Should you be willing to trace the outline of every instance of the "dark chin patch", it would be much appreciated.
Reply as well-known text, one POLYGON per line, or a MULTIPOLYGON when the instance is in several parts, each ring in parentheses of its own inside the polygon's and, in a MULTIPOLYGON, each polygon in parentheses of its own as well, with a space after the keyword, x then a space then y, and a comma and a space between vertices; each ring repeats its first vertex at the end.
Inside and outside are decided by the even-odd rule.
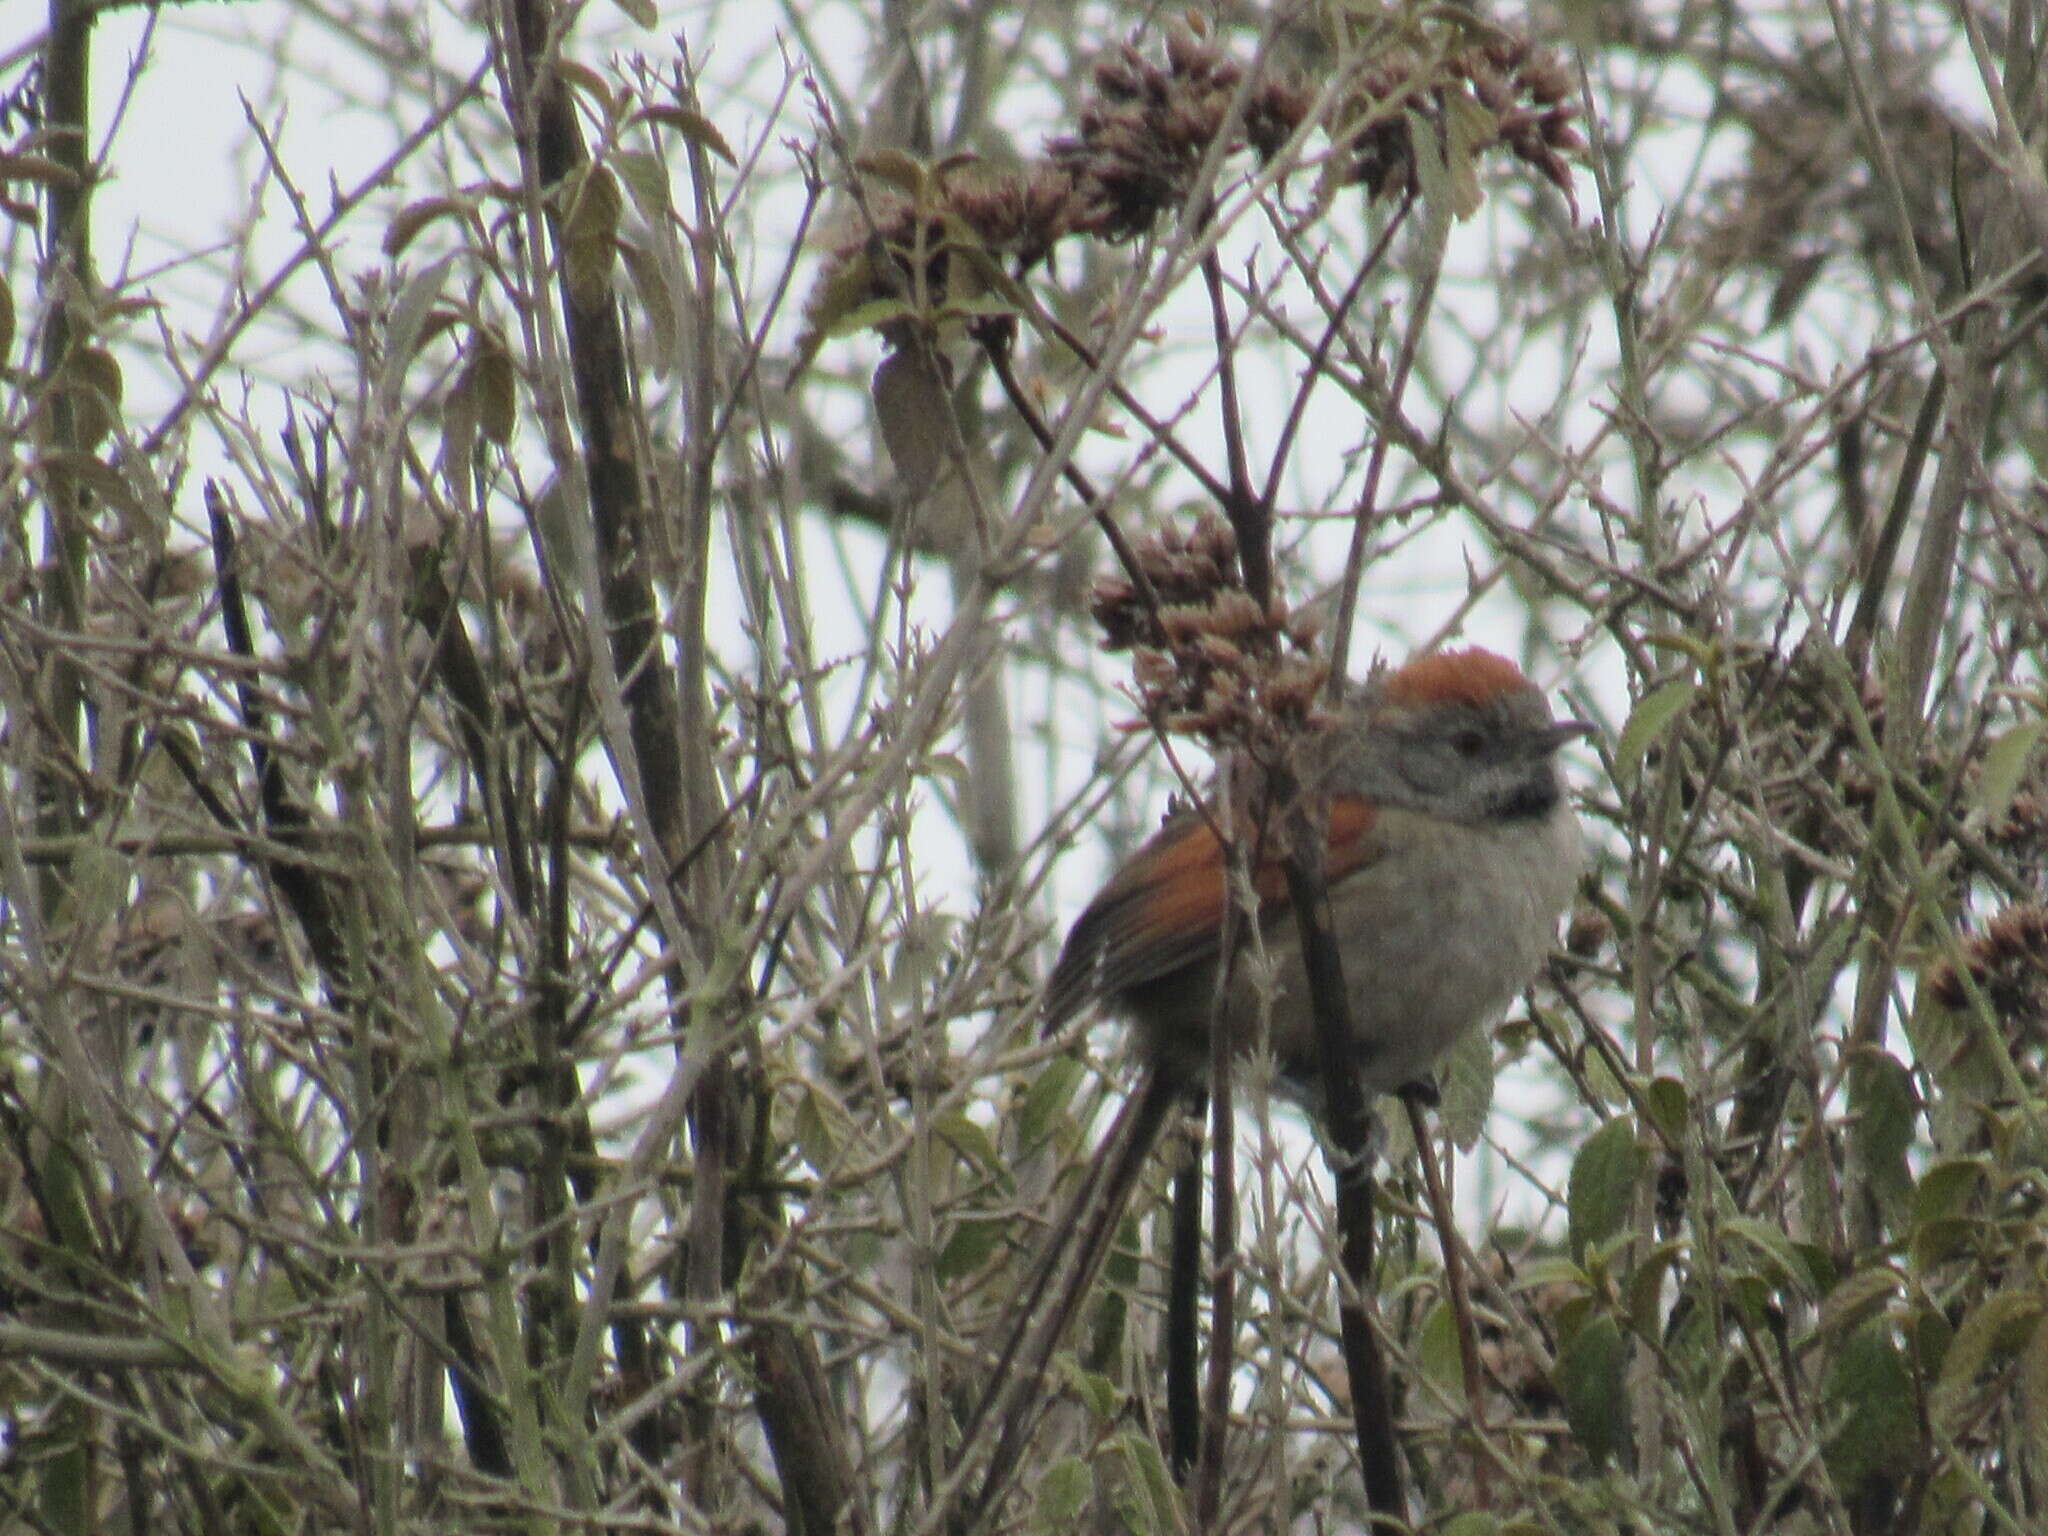
POLYGON ((1496 814, 1504 820, 1533 820, 1547 816, 1561 800, 1561 790, 1554 775, 1546 773, 1526 779, 1504 792, 1496 808, 1496 814))

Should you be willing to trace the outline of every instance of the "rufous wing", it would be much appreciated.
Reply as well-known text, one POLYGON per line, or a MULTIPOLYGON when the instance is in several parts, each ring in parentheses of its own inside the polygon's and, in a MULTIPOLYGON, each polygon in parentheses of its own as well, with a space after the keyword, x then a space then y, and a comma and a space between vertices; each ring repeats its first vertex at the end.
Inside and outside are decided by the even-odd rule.
MULTIPOLYGON (((1215 958, 1225 910, 1226 866, 1222 845, 1207 818, 1191 810, 1173 816, 1115 874, 1072 925, 1048 982, 1045 1006, 1046 1028, 1053 1031, 1092 1003, 1114 1001, 1121 993, 1215 958)), ((1359 797, 1339 796, 1331 802, 1325 875, 1332 885, 1379 856, 1373 805, 1359 797)), ((1286 908, 1285 872, 1277 858, 1263 858, 1252 875, 1262 923, 1286 908)))

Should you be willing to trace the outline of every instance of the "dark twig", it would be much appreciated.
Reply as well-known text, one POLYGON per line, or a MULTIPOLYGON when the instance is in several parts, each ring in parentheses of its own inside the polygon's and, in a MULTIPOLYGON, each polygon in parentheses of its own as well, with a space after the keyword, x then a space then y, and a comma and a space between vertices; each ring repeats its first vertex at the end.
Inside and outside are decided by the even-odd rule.
POLYGON ((1212 248, 1202 256, 1201 270, 1210 305, 1220 397, 1219 404, 1229 479, 1223 510, 1237 536, 1239 562, 1252 597, 1263 606, 1273 597, 1272 536, 1272 508, 1260 501, 1251 484, 1236 374, 1234 341, 1225 304, 1225 291, 1220 260, 1212 248))
MULTIPOLYGON (((1227 487, 1180 439, 1167 424, 1152 414, 1127 386, 1110 381, 1109 394, 1145 431, 1150 439, 1158 442, 1175 462, 1197 482, 1210 499, 1220 505, 1228 498, 1227 487)), ((1050 313, 1041 312, 1033 316, 1034 322, 1056 338, 1089 369, 1099 372, 1101 367, 1097 353, 1081 337, 1050 313)))
MULTIPOLYGON (((1451 1202, 1425 1114, 1425 1096, 1411 1091, 1401 1094, 1424 1177, 1425 1187, 1443 1258, 1445 1284, 1454 1319, 1468 1414, 1474 1436, 1482 1443, 1487 1435, 1484 1406, 1484 1376, 1479 1358, 1470 1294, 1451 1202)), ((1473 1476, 1478 1508, 1490 1508, 1491 1461, 1485 1454, 1473 1456, 1473 1476)))
POLYGON ((1323 377, 1330 353, 1342 333, 1367 279, 1375 274, 1394 236, 1404 224, 1415 199, 1404 197, 1376 243, 1335 303, 1328 308, 1326 323, 1302 371, 1302 378, 1274 449, 1261 501, 1269 507, 1277 505, 1280 483, 1314 387, 1323 377))
MULTIPOLYGON (((300 925, 327 984, 338 996, 350 993, 348 957, 326 886, 304 863, 279 858, 265 859, 266 872, 300 925)), ((311 819, 292 796, 284 780, 280 764, 270 748, 267 714, 251 672, 237 679, 237 698, 256 780, 264 830, 277 843, 294 849, 300 846, 311 819)), ((205 496, 223 629, 230 652, 246 661, 255 661, 255 642, 241 582, 232 509, 227 496, 214 482, 207 483, 205 496)))
POLYGON ((1341 1264, 1339 1306, 1341 1344, 1349 1378, 1355 1430, 1368 1504, 1375 1516, 1396 1527, 1405 1519, 1406 1501, 1386 1368, 1368 1310, 1373 1292, 1375 1197, 1371 1165, 1371 1115, 1355 1054, 1340 950, 1336 943, 1324 869, 1328 807, 1306 803, 1294 783, 1275 783, 1276 802, 1287 806, 1284 870, 1313 1005, 1320 1076, 1325 1098, 1327 1156, 1334 1183, 1341 1264))
POLYGON ((1200 1286, 1202 1168, 1200 1127, 1206 1107, 1205 1098, 1186 1121, 1189 1146, 1176 1168, 1171 1194, 1171 1221, 1166 1308, 1162 1327, 1167 1393, 1169 1467, 1177 1481, 1184 1481, 1194 1466, 1201 1445, 1202 1413, 1197 1381, 1199 1363, 1197 1314, 1200 1286))
MULTIPOLYGON (((1248 870, 1264 842, 1267 805, 1262 797, 1249 821, 1253 836, 1249 859, 1240 829, 1226 825, 1223 839, 1231 871, 1219 938, 1220 970, 1207 1021, 1210 1050, 1210 1168, 1212 1221, 1210 1279, 1210 1356, 1200 1415, 1199 1448, 1192 1498, 1197 1531, 1216 1528, 1230 1422, 1229 1399, 1235 1360, 1236 1207, 1233 1066, 1234 1034, 1229 1016, 1234 976, 1242 960, 1240 941, 1255 919, 1246 908, 1253 904, 1248 870)), ((1198 1232, 1189 1250, 1173 1254, 1175 1267, 1201 1271, 1198 1232)), ((1217 800, 1226 808, 1237 799, 1227 778, 1217 800)), ((1197 1346, 1192 1331, 1179 1347, 1192 1355, 1197 1346)))
MULTIPOLYGON (((1379 486, 1393 434, 1383 425, 1374 440, 1354 514, 1354 524, 1337 606, 1330 653, 1333 663, 1330 683, 1333 698, 1343 686, 1358 594, 1361 587, 1368 541, 1377 523, 1376 508, 1379 486)), ((1393 375, 1388 384, 1383 411, 1383 422, 1399 421, 1403 399, 1441 272, 1442 247, 1439 242, 1415 296, 1393 375)))
MULTIPOLYGON (((1158 612, 1159 600, 1135 553, 1109 511, 1105 498, 1089 477, 1069 458, 1061 464, 1061 475, 1083 501, 1125 573, 1152 611, 1158 612)), ((1004 393, 1043 451, 1050 451, 1054 443, 1053 433, 1034 407, 1011 366, 1008 345, 996 337, 984 336, 984 348, 1004 393)))
POLYGON ((1016 1323, 988 1376, 984 1394, 963 1429, 952 1479, 933 1495, 933 1508, 943 1509, 971 1471, 980 1441, 992 1431, 997 1437, 976 1493, 964 1503, 960 1527, 973 1530, 1001 1497, 1015 1471, 1042 1409, 1032 1395, 1113 1245, 1118 1225, 1153 1146, 1182 1092, 1163 1071, 1149 1070, 1134 1090, 1100 1147, 1096 1164, 1053 1229, 1051 1244, 1012 1312, 1016 1323))

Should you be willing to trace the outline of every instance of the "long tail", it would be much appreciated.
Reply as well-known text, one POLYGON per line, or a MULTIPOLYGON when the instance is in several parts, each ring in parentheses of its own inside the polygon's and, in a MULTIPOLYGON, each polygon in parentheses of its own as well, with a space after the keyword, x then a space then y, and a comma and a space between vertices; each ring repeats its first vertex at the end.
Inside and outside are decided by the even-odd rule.
POLYGON ((1183 1090, 1154 1067, 1147 1072, 1111 1126, 1084 1182, 1054 1228, 1016 1307, 1013 1324, 981 1400, 966 1425, 955 1466, 966 1472, 981 1439, 992 1432, 997 1437, 978 1491, 968 1502, 959 1529, 972 1530, 1000 1497, 1039 1418, 1042 1405, 1036 1390, 1112 1248, 1120 1221, 1153 1146, 1183 1090))

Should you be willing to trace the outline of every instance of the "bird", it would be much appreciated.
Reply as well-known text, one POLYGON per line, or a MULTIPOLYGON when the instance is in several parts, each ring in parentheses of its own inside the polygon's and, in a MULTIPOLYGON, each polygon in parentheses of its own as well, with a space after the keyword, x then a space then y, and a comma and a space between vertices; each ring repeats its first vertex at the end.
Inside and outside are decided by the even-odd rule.
MULTIPOLYGON (((1555 721, 1543 696, 1513 663, 1487 650, 1472 648, 1422 656, 1374 680, 1308 744, 1306 782, 1330 798, 1325 868, 1334 930, 1343 958, 1355 1058, 1366 1086, 1383 1093, 1417 1080, 1458 1037, 1499 1017, 1546 956, 1582 864, 1581 840, 1554 759, 1559 748, 1592 728, 1582 720, 1555 721)), ((1212 811, 1206 808, 1178 812, 1116 870, 1072 925, 1045 988, 1045 1026, 1056 1031, 1092 1004, 1125 1020, 1135 1031, 1138 1057, 1184 1085, 1199 1082, 1211 1062, 1208 1027, 1218 980, 1226 891, 1226 851, 1212 811)), ((1263 946, 1275 963, 1267 1033, 1283 1085, 1310 1095, 1317 1075, 1314 1022, 1298 935, 1279 858, 1269 854, 1252 870, 1263 946)), ((1221 1014, 1240 1055, 1259 1039, 1259 982, 1238 966, 1221 1014)))
MULTIPOLYGON (((1543 693, 1508 659, 1477 647, 1424 654, 1371 677, 1309 734, 1300 754, 1303 792, 1327 798, 1327 909, 1344 976, 1353 1059, 1367 1089, 1385 1093, 1417 1083, 1460 1036, 1496 1021, 1544 962, 1582 867, 1583 845, 1556 760, 1560 748, 1594 728, 1582 720, 1555 718, 1543 693)), ((1229 859, 1214 804, 1177 811, 1115 870, 1071 926, 1044 988, 1043 1021, 1050 1032, 1095 1009, 1128 1024, 1141 1073, 1025 1288, 1013 1330, 968 1429, 1000 1423, 991 1483, 1022 1448, 1021 1393, 1040 1376, 1107 1252, 1147 1156, 1175 1105, 1207 1080, 1212 1016, 1229 1032, 1233 1057, 1268 1046, 1282 1090, 1312 1108, 1320 1100, 1317 1036, 1299 933, 1279 855, 1265 839, 1249 869, 1261 944, 1272 968, 1263 979, 1223 957, 1229 859), (1031 1314, 1050 1292, 1060 1297, 1032 1330, 1031 1314)))

